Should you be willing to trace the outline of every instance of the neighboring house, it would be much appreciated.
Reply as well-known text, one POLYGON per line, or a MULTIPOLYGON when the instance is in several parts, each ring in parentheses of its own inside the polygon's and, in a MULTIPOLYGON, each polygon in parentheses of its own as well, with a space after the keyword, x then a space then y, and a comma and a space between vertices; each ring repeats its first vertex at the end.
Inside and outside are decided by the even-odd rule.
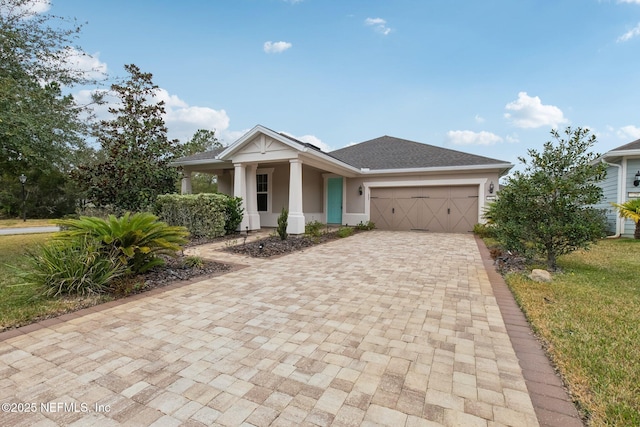
POLYGON ((264 226, 274 228, 283 207, 289 209, 288 232, 292 234, 303 234, 306 223, 315 220, 323 223, 356 225, 361 222, 373 221, 378 229, 397 230, 419 230, 437 232, 470 232, 475 224, 482 221, 482 214, 488 200, 493 200, 500 178, 514 166, 507 162, 397 138, 385 136, 327 153, 312 145, 261 126, 256 126, 228 147, 177 159, 172 165, 183 167, 182 194, 191 193, 190 176, 194 171, 217 174, 218 191, 244 199, 245 216, 240 228, 254 230, 264 226))
POLYGON ((616 148, 606 153, 601 157, 602 161, 608 164, 606 177, 599 185, 603 188, 604 197, 602 202, 595 206, 606 211, 609 233, 616 236, 633 237, 635 225, 632 221, 621 219, 611 203, 623 203, 634 198, 640 198, 640 139, 616 148))

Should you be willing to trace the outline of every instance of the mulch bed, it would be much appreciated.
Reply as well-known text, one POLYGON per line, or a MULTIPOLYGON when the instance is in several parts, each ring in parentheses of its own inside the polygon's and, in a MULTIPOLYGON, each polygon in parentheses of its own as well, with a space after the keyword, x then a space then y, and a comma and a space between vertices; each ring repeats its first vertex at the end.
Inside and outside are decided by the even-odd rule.
POLYGON ((519 254, 509 251, 505 251, 498 247, 492 247, 490 250, 490 254, 494 262, 497 271, 503 275, 510 273, 522 273, 528 271, 528 260, 519 254))
MULTIPOLYGON (((227 247, 223 250, 238 254, 264 258, 282 255, 305 249, 323 243, 340 238, 336 231, 324 233, 320 237, 300 236, 289 236, 285 241, 276 236, 271 236, 258 240, 240 243, 236 245, 227 247)), ((236 240, 242 241, 242 236, 236 240)), ((354 235, 357 231, 358 230, 354 230, 354 235)))
POLYGON ((181 255, 175 258, 171 257, 165 257, 165 265, 153 268, 139 277, 144 281, 146 286, 144 290, 157 287, 165 286, 178 280, 183 281, 192 279, 198 277, 211 275, 230 270, 231 266, 221 263, 208 260, 202 260, 202 265, 196 266, 188 266, 185 262, 187 256, 181 255))

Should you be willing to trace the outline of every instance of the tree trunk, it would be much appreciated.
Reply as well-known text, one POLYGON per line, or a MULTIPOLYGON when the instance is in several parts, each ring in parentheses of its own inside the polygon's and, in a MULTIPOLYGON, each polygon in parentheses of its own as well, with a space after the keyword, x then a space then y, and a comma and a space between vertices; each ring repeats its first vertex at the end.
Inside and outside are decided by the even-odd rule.
POLYGON ((636 224, 634 234, 634 239, 640 239, 640 221, 637 221, 636 224))
POLYGON ((551 251, 548 251, 547 256, 547 267, 548 271, 556 271, 557 269, 557 260, 555 252, 551 251))

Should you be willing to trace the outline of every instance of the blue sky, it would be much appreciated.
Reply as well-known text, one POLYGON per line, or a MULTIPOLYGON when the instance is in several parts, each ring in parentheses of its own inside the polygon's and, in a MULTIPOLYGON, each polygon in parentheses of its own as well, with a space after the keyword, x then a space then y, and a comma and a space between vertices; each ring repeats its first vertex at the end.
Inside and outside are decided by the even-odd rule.
POLYGON ((597 152, 603 152, 640 138, 640 0, 209 0, 51 0, 50 13, 85 21, 78 43, 112 78, 125 77, 124 64, 133 63, 153 75, 167 106, 167 123, 171 136, 186 141, 197 128, 216 129, 219 138, 228 144, 258 123, 331 150, 384 135, 394 136, 518 163, 517 157, 549 140, 551 128, 588 127, 598 136, 597 152))

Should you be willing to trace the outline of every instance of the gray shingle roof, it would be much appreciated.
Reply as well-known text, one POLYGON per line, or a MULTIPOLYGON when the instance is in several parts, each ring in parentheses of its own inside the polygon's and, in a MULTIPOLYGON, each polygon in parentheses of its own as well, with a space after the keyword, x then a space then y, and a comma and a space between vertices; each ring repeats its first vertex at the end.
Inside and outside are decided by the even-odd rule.
POLYGON ((629 143, 619 147, 615 148, 610 151, 617 151, 636 150, 640 150, 640 139, 637 140, 629 143))
POLYGON ((214 160, 218 154, 219 154, 228 147, 220 147, 213 150, 194 154, 189 156, 182 157, 176 160, 176 162, 190 161, 201 160, 214 160))
POLYGON ((507 166, 509 162, 476 155, 408 140, 387 136, 384 136, 330 152, 330 155, 344 162, 359 168, 380 169, 404 169, 454 166, 470 166, 492 164, 503 164, 507 166))

